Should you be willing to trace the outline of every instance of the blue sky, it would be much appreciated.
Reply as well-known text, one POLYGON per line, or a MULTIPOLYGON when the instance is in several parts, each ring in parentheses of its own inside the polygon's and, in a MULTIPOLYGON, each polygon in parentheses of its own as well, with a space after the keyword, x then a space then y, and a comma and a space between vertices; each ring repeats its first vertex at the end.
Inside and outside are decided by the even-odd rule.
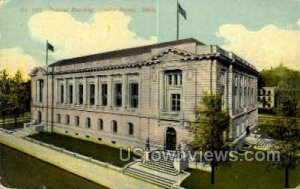
MULTIPOLYGON (((54 46, 56 51, 50 56, 50 62, 65 58, 129 47, 167 41, 176 40, 176 0, 170 0, 54 0, 50 1, 38 0, 0 0, 0 69, 6 67, 13 70, 18 68, 23 69, 27 72, 34 66, 44 64, 45 54, 45 40, 48 39, 54 46), (75 11, 81 9, 81 13, 75 11)), ((291 68, 300 70, 300 46, 300 0, 178 0, 187 13, 187 21, 180 17, 180 38, 186 38, 193 37, 207 44, 215 44, 238 54, 252 63, 259 69, 268 68, 283 63, 291 68)))

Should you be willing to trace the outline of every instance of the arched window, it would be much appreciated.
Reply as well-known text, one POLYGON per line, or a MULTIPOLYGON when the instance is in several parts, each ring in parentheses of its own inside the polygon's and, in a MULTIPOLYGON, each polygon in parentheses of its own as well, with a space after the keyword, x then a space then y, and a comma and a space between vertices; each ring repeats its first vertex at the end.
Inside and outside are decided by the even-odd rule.
POLYGON ((117 133, 118 128, 117 121, 113 120, 112 123, 112 129, 113 133, 117 133))
POLYGON ((80 125, 80 120, 79 116, 76 116, 75 119, 75 125, 78 126, 80 125))
POLYGON ((103 121, 104 120, 100 119, 98 121, 98 128, 99 130, 103 130, 103 121))
POLYGON ((66 125, 69 125, 70 123, 70 116, 68 115, 66 115, 65 120, 66 125))
POLYGON ((91 119, 90 118, 86 118, 86 126, 87 128, 91 128, 91 119))
POLYGON ((134 124, 132 123, 128 123, 128 131, 129 135, 133 135, 134 133, 134 124))

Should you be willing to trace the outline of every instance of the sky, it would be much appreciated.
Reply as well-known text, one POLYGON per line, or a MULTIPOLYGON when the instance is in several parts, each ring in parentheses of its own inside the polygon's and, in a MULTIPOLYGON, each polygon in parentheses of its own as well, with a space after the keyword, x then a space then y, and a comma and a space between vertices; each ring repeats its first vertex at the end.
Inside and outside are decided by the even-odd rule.
MULTIPOLYGON (((108 51, 169 41, 176 40, 176 0, 53 0, 49 1, 41 0, 0 0, 0 69, 7 68, 13 74, 18 68, 28 74, 34 66, 45 66, 46 39, 54 46, 54 52, 49 52, 49 63, 63 59, 108 51)), ((292 69, 300 70, 300 0, 178 0, 187 13, 187 20, 180 16, 179 20, 180 28, 180 38, 194 38, 206 44, 217 45, 242 57, 254 65, 258 70, 267 69, 283 64, 292 69)))

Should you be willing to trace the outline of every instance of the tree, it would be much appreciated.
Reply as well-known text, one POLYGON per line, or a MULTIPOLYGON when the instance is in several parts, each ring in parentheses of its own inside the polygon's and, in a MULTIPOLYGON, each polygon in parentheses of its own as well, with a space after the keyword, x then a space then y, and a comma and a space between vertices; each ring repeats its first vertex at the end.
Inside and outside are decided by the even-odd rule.
POLYGON ((26 101, 28 97, 27 96, 26 87, 26 83, 23 76, 22 72, 19 70, 18 70, 15 75, 12 81, 12 93, 10 96, 9 101, 11 102, 12 114, 14 115, 15 125, 16 127, 17 125, 17 118, 22 114, 26 112, 26 101))
POLYGON ((299 161, 300 147, 300 127, 298 121, 296 117, 298 112, 298 105, 296 97, 293 92, 286 90, 285 93, 281 93, 280 103, 277 109, 277 114, 276 118, 271 121, 269 126, 265 126, 264 131, 265 129, 265 135, 275 140, 273 146, 273 150, 280 151, 280 161, 276 162, 270 162, 267 169, 274 169, 272 168, 280 169, 284 169, 284 187, 289 189, 289 171, 295 168, 298 161, 299 161))
POLYGON ((217 153, 221 153, 227 149, 223 136, 224 132, 228 129, 230 121, 229 115, 226 111, 222 111, 222 103, 221 96, 217 94, 210 94, 206 93, 202 99, 203 106, 197 108, 197 112, 196 121, 192 123, 191 127, 193 131, 193 138, 190 144, 195 150, 199 150, 203 152, 212 152, 211 154, 212 156, 208 162, 211 167, 211 184, 214 184, 215 180, 215 172, 217 167, 221 164, 227 162, 217 158, 217 153))
POLYGON ((5 120, 6 116, 8 116, 11 112, 10 102, 9 99, 11 92, 10 93, 11 85, 11 79, 10 79, 6 69, 5 69, 1 71, 0 72, 0 115, 2 116, 3 124, 3 125, 5 124, 5 120))

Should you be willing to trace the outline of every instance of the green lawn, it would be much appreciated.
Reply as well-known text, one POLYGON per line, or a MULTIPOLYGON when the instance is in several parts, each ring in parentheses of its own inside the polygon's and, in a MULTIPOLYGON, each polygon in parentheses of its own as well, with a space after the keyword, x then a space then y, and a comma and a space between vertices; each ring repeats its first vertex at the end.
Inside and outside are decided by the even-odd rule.
MULTIPOLYGON (((191 176, 186 179, 182 184, 184 187, 192 189, 204 188, 221 189, 278 189, 282 189, 284 184, 284 175, 283 170, 274 170, 268 171, 266 170, 267 162, 259 162, 256 161, 252 162, 233 162, 228 166, 220 166, 216 173, 215 185, 213 186, 210 185, 210 173, 198 170, 190 169, 189 172, 191 172, 191 176)), ((294 170, 290 171, 290 188, 295 187, 300 184, 300 165, 294 170)), ((264 134, 262 128, 272 116, 259 115, 260 123, 261 123, 257 129, 259 134, 264 134)))
POLYGON ((13 130, 21 128, 23 128, 23 124, 26 123, 27 123, 30 121, 28 120, 24 121, 21 121, 17 123, 17 124, 16 126, 14 122, 7 123, 4 125, 0 125, 0 129, 1 128, 9 130, 13 130))
MULTIPOLYGON (((64 148, 64 149, 84 155, 99 160, 103 162, 107 162, 114 165, 121 167, 125 166, 127 164, 132 161, 133 161, 133 157, 134 157, 138 158, 139 157, 130 152, 129 151, 131 158, 129 161, 121 161, 120 156, 120 150, 116 148, 111 147, 104 145, 94 143, 62 135, 51 133, 41 133, 35 135, 29 136, 32 138, 46 143, 55 145, 55 146, 64 148)), ((127 151, 123 150, 123 157, 126 158, 127 156, 127 151)))
MULTIPOLYGON (((210 184, 210 173, 198 170, 190 169, 191 176, 186 179, 181 185, 185 187, 191 189, 205 188, 220 189, 282 189, 284 182, 284 175, 282 170, 276 170, 266 171, 266 162, 233 162, 228 166, 220 166, 216 173, 215 185, 212 187, 210 184)), ((290 187, 295 187, 300 184, 300 170, 299 165, 297 169, 290 171, 290 187)))

